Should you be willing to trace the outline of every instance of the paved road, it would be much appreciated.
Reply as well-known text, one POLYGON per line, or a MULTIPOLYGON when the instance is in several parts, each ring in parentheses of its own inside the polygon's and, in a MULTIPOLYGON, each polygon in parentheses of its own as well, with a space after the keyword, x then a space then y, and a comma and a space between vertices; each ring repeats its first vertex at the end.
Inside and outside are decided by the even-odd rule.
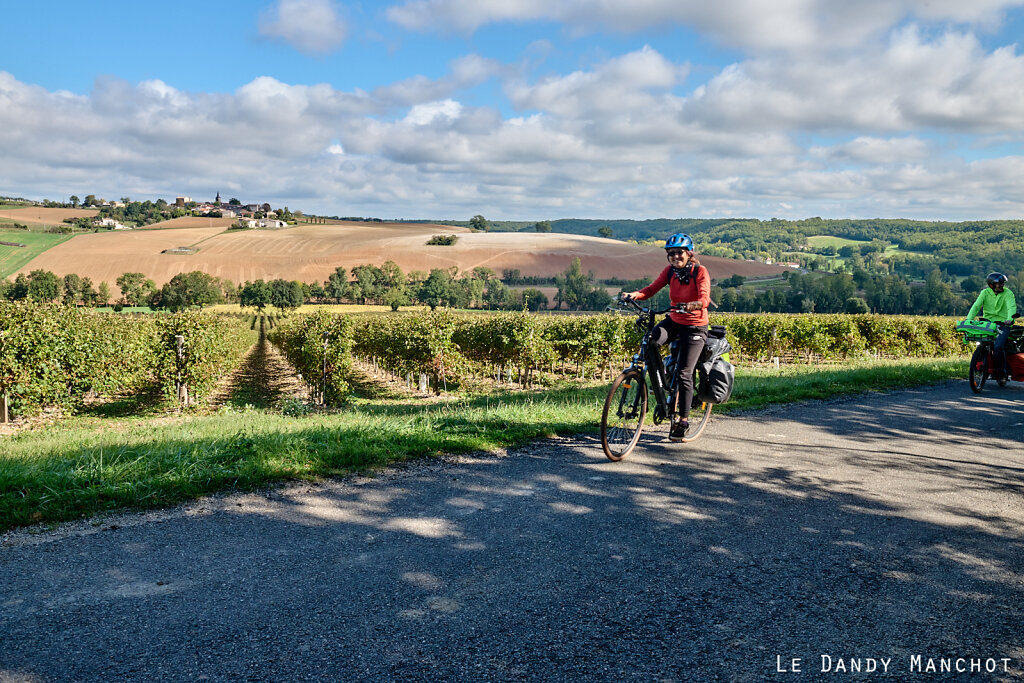
POLYGON ((505 454, 415 465, 375 477, 286 487, 263 494, 217 497, 169 511, 66 526, 54 532, 0 536, 0 681, 582 680, 701 681, 832 680, 853 675, 858 680, 1018 680, 1024 677, 1024 511, 1022 507, 1024 388, 1014 386, 975 397, 958 381, 929 389, 806 405, 717 419, 699 442, 673 445, 653 436, 623 463, 608 463, 592 437, 548 440, 505 454))

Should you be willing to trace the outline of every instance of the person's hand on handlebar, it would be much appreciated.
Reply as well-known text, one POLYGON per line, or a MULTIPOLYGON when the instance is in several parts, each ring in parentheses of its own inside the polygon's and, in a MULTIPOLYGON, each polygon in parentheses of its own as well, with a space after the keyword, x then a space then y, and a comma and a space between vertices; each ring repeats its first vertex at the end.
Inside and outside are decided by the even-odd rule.
POLYGON ((703 308, 701 302, 697 301, 693 301, 689 302, 686 302, 679 305, 679 308, 684 311, 688 312, 700 310, 703 308))
POLYGON ((642 300, 641 292, 637 291, 631 292, 623 292, 620 297, 620 300, 633 300, 637 301, 642 300))

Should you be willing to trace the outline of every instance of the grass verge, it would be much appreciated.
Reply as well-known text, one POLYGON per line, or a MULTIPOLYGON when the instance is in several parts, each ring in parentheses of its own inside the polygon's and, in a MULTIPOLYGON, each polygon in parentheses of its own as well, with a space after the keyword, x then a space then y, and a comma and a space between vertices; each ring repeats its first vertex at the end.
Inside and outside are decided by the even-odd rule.
MULTIPOLYGON (((405 460, 444 453, 463 453, 512 446, 546 435, 595 432, 607 386, 592 386, 475 397, 428 404, 407 400, 365 401, 337 412, 294 417, 255 409, 225 409, 213 415, 141 417, 79 416, 42 429, 23 432, 0 440, 0 531, 32 523, 64 521, 115 509, 165 506, 224 489, 252 489, 276 481, 331 476, 405 460)), ((720 415, 770 404, 828 398, 866 391, 906 388, 964 376, 964 359, 864 363, 830 367, 792 366, 776 369, 738 369, 734 399, 714 411, 720 415)))

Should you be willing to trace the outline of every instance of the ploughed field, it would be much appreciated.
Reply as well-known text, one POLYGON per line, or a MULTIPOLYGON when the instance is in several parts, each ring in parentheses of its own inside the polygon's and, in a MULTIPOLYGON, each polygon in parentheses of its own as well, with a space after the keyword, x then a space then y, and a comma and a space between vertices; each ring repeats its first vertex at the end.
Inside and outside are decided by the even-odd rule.
MULTIPOLYGON (((326 280, 334 269, 393 261, 406 272, 455 267, 461 272, 485 265, 500 274, 503 269, 517 269, 525 276, 551 276, 565 270, 576 256, 580 258, 584 272, 592 270, 600 278, 650 278, 666 265, 663 252, 659 247, 641 246, 602 238, 554 233, 474 233, 459 227, 424 224, 333 222, 326 224, 305 224, 278 230, 227 230, 233 219, 182 218, 136 230, 82 234, 45 252, 21 268, 20 273, 42 268, 62 276, 71 273, 112 284, 123 272, 141 272, 161 285, 180 273, 198 270, 238 283, 260 279, 269 280, 279 278, 309 282, 326 280), (428 246, 425 242, 439 234, 459 236, 454 246, 428 246), (197 250, 190 254, 163 253, 183 246, 197 250)), ((738 274, 749 277, 778 275, 787 269, 779 266, 711 257, 701 257, 713 276, 719 279, 738 274)))
POLYGON ((9 223, 14 222, 23 224, 42 225, 59 225, 67 218, 75 218, 90 217, 98 215, 98 209, 70 209, 58 208, 27 207, 23 208, 14 208, 0 209, 0 223, 9 223))

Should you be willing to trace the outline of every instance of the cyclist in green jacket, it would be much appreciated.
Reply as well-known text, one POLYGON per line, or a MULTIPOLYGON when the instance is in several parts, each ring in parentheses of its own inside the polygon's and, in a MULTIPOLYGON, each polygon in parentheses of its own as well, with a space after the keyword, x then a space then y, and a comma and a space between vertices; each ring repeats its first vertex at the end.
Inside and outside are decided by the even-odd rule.
POLYGON ((1017 309, 1014 294, 1005 285, 1007 278, 1003 273, 993 272, 987 276, 987 288, 981 292, 969 311, 967 319, 972 320, 980 316, 999 325, 999 331, 994 343, 994 361, 993 376, 1000 380, 1003 376, 1005 371, 1005 347, 1017 309))

